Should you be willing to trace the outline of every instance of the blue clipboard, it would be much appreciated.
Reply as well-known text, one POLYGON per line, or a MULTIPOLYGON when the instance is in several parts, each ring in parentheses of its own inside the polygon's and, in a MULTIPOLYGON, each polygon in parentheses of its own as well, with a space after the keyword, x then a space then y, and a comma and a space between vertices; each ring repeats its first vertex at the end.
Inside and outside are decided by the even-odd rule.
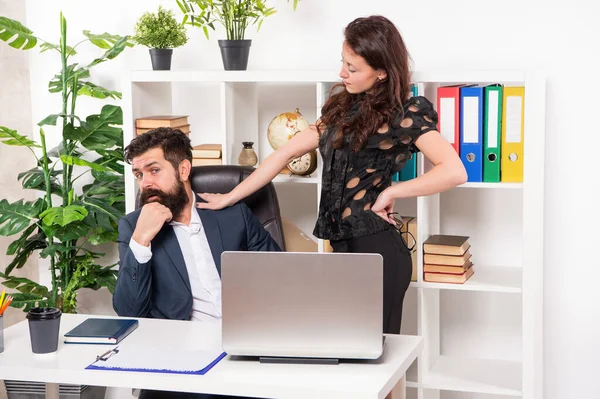
MULTIPOLYGON (((89 370, 120 371, 135 372, 164 373, 173 374, 181 374, 204 375, 226 356, 226 352, 222 352, 217 356, 207 363, 205 357, 204 362, 201 358, 197 364, 200 367, 196 369, 189 366, 189 358, 188 361, 188 366, 177 367, 172 365, 169 367, 162 368, 156 365, 148 366, 144 367, 135 365, 137 361, 125 361, 123 362, 115 361, 120 350, 116 347, 98 356, 96 360, 84 369, 89 370)), ((147 360, 140 360, 139 364, 149 365, 147 360)))

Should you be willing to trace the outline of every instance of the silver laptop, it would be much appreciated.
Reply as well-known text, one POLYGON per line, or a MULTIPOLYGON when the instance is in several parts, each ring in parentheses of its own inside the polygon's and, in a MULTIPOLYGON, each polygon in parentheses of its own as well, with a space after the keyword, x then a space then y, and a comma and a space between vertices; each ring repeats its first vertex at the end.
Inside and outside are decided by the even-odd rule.
POLYGON ((383 306, 383 257, 377 254, 267 252, 239 252, 227 251, 222 253, 222 349, 230 355, 295 358, 366 359, 377 359, 383 352, 382 310, 383 306))

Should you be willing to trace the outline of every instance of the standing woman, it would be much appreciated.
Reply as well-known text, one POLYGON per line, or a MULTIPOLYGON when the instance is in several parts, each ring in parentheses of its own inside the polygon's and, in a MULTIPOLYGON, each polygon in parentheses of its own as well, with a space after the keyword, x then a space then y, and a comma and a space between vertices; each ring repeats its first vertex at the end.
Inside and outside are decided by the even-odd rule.
POLYGON ((380 15, 355 19, 345 28, 340 76, 344 89, 331 96, 322 108, 322 115, 316 124, 298 133, 285 145, 267 157, 253 173, 228 194, 198 194, 207 202, 197 204, 198 208, 220 209, 234 204, 266 185, 292 160, 319 147, 323 162, 321 200, 314 233, 316 237, 330 240, 334 252, 377 253, 382 255, 384 266, 384 304, 383 327, 385 333, 400 333, 403 300, 410 281, 412 266, 410 252, 395 227, 395 222, 391 216, 395 199, 432 195, 449 189, 466 181, 466 171, 456 152, 436 129, 438 117, 431 102, 424 97, 410 97, 409 55, 399 32, 392 22, 380 15), (391 186, 391 177, 406 164, 414 152, 421 152, 435 166, 422 176, 391 186))

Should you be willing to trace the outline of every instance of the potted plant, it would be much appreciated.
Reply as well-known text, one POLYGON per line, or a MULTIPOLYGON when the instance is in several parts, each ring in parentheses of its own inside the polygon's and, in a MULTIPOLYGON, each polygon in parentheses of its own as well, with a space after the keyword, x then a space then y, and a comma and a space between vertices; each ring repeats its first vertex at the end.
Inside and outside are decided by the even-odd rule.
POLYGON ((7 254, 15 256, 0 275, 5 286, 16 290, 11 306, 28 310, 34 307, 56 307, 65 313, 76 313, 77 291, 82 288, 98 289, 104 287, 113 292, 116 281, 117 272, 112 265, 97 264, 104 254, 94 251, 94 245, 116 241, 118 220, 124 215, 124 177, 122 123, 123 115, 120 107, 108 104, 103 105, 99 113, 86 116, 77 114, 76 104, 82 95, 102 100, 121 98, 121 94, 97 85, 90 80, 90 72, 95 66, 115 58, 127 47, 133 46, 128 37, 108 34, 95 34, 83 30, 86 39, 72 47, 67 44, 67 21, 60 13, 60 43, 52 43, 35 36, 32 31, 17 21, 0 16, 0 39, 17 49, 27 50, 37 47, 42 51, 54 51, 60 58, 61 69, 49 82, 49 92, 61 95, 61 109, 39 121, 39 140, 31 139, 6 126, 0 126, 0 141, 5 145, 27 147, 36 159, 36 167, 17 174, 24 188, 40 191, 42 196, 31 203, 21 200, 11 203, 4 199, 0 200, 0 235, 17 237, 8 247, 7 254), (23 266, 29 257, 38 255, 49 260, 52 287, 47 287, 31 280, 14 276, 13 271, 23 266), (88 41, 105 51, 91 61, 80 60, 74 62, 79 46, 88 41), (52 133, 61 141, 55 148, 47 148, 47 138, 52 133), (81 177, 87 178, 87 184, 81 184, 81 177))
MULTIPOLYGON (((215 31, 215 23, 220 23, 226 30, 226 39, 218 41, 220 47, 224 70, 246 70, 250 51, 251 39, 245 39, 245 32, 250 25, 257 25, 258 32, 265 18, 272 15, 276 12, 275 7, 267 7, 265 0, 176 0, 184 15, 182 23, 191 25, 202 29, 208 40, 208 27, 215 31)), ((293 8, 296 9, 299 0, 293 0, 293 8)))
POLYGON ((137 43, 149 48, 152 64, 154 70, 170 70, 173 49, 182 46, 187 43, 188 39, 184 25, 177 22, 172 11, 163 9, 160 5, 157 13, 145 12, 138 20, 135 26, 135 33, 132 39, 137 43))

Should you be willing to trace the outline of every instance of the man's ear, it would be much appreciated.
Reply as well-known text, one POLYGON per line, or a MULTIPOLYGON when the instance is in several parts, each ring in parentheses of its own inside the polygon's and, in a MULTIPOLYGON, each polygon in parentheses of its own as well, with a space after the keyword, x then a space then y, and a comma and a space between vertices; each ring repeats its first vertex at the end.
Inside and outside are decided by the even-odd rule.
POLYGON ((179 173, 181 181, 188 181, 190 177, 191 171, 191 166, 192 166, 190 161, 186 159, 182 161, 179 165, 179 173))

